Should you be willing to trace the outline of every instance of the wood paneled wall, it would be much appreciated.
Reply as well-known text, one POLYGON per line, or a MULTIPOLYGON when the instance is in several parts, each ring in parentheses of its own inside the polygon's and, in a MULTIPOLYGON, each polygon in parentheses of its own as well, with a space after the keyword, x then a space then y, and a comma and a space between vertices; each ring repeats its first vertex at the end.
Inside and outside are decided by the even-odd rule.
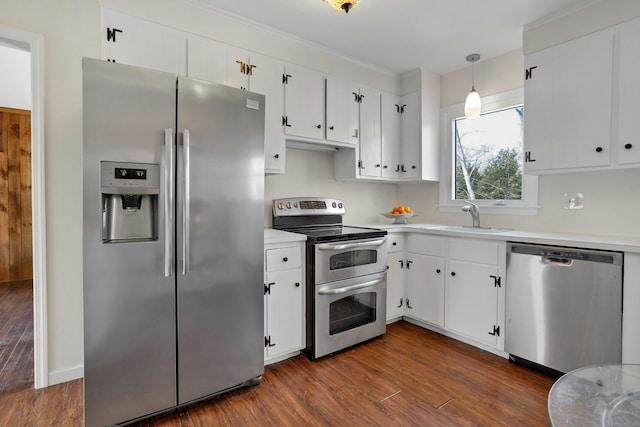
POLYGON ((9 280, 32 279, 32 245, 31 168, 31 134, 30 111, 6 108, 0 107, 0 282, 9 280))

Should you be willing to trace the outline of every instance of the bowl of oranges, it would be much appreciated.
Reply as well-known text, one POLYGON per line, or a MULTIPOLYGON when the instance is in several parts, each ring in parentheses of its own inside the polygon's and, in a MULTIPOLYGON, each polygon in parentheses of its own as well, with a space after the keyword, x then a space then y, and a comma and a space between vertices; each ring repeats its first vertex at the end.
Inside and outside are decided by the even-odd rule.
POLYGON ((418 213, 414 212, 409 206, 398 205, 400 206, 395 206, 392 210, 386 213, 382 213, 383 217, 394 219, 393 224, 409 224, 409 219, 418 214, 418 213))

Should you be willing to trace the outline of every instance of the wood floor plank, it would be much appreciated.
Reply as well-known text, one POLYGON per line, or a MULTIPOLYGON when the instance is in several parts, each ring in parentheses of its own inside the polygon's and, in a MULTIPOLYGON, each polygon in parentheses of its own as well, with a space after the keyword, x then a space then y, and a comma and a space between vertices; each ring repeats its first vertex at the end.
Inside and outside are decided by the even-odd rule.
MULTIPOLYGON (((321 426, 488 426, 548 427, 547 394, 555 379, 491 354, 402 321, 389 326, 385 336, 316 361, 300 356, 266 367, 262 382, 256 386, 238 390, 133 424, 138 427, 152 427, 321 426)), ((41 390, 31 390, 0 397, 0 425, 19 425, 30 426, 49 425, 82 426, 82 381, 78 380, 41 390)))

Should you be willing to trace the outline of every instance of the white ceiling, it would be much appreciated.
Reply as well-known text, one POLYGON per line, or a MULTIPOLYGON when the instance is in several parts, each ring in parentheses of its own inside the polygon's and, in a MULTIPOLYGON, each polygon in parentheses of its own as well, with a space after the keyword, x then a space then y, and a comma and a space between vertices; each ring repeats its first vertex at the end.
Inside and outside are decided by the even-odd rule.
POLYGON ((471 53, 479 53, 482 61, 522 47, 522 31, 524 26, 552 15, 562 14, 602 0, 362 0, 359 6, 347 14, 335 10, 321 0, 196 0, 221 10, 228 14, 236 15, 244 19, 311 42, 370 66, 396 73, 401 73, 423 67, 427 70, 441 74, 468 66, 465 57, 471 53))

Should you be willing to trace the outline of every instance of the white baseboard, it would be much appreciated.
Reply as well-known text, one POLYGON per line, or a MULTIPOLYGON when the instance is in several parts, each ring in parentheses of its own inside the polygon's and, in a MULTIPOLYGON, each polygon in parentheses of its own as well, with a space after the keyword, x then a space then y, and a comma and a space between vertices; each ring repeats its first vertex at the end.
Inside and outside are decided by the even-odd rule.
POLYGON ((69 381, 78 379, 83 378, 84 374, 84 369, 83 365, 78 365, 78 366, 66 369, 57 370, 49 372, 48 379, 48 384, 49 386, 62 383, 69 381))

